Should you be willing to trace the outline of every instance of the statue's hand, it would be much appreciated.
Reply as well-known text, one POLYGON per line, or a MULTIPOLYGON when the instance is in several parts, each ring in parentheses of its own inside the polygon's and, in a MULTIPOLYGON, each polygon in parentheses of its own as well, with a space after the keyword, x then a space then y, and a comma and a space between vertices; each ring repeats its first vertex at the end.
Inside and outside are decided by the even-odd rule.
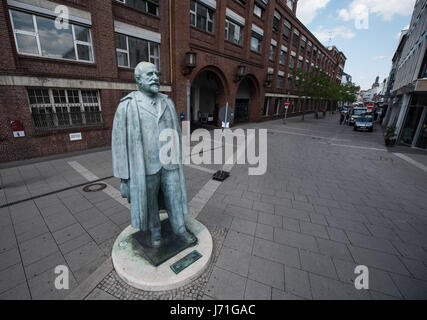
POLYGON ((129 180, 126 180, 122 179, 121 182, 120 188, 121 194, 123 198, 127 198, 130 199, 130 195, 129 180))

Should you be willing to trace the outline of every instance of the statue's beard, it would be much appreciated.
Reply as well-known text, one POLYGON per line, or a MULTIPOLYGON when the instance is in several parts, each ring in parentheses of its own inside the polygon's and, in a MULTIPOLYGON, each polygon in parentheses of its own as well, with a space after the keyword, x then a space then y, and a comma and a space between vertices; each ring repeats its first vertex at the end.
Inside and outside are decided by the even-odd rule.
POLYGON ((140 89, 151 94, 155 94, 159 93, 160 85, 157 83, 154 83, 150 84, 140 84, 140 89))

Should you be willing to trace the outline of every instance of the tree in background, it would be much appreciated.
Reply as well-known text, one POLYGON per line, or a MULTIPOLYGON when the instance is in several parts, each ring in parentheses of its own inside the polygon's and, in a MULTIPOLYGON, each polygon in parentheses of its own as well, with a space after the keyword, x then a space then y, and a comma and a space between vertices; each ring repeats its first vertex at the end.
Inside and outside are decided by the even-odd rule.
MULTIPOLYGON (((308 72, 303 72, 299 70, 296 73, 296 80, 295 84, 296 88, 296 93, 299 98, 299 100, 304 99, 302 114, 302 122, 305 118, 306 106, 307 99, 311 99, 314 101, 332 101, 336 103, 341 102, 352 103, 357 101, 357 96, 358 88, 353 84, 341 84, 331 79, 322 69, 315 68, 308 72)), ((319 111, 317 105, 316 107, 316 115, 319 111)))

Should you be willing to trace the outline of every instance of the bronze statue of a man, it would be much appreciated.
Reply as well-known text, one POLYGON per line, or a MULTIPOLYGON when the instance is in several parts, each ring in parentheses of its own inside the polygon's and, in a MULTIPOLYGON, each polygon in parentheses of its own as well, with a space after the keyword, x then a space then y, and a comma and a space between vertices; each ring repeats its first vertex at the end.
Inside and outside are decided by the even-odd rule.
POLYGON ((151 243, 153 247, 161 246, 162 237, 159 210, 166 209, 173 232, 186 243, 194 243, 198 240, 187 231, 184 221, 184 215, 189 213, 186 188, 182 162, 182 135, 174 104, 169 97, 159 92, 160 85, 158 72, 156 66, 147 62, 142 62, 135 68, 135 77, 139 90, 131 93, 121 100, 115 115, 112 134, 112 151, 114 176, 121 179, 121 192, 123 197, 127 198, 131 205, 131 219, 132 227, 144 231, 150 230, 151 234, 151 243), (164 163, 161 159, 160 152, 166 142, 160 137, 163 131, 172 129, 177 133, 179 148, 173 152, 178 152, 176 163, 164 163))

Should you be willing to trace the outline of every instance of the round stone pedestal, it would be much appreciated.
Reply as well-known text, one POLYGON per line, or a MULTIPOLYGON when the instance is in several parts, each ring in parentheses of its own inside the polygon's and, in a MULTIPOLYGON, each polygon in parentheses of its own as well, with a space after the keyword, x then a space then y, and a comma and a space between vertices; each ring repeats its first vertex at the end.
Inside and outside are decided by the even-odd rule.
MULTIPOLYGON (((112 252, 112 259, 115 270, 122 280, 131 286, 144 291, 162 291, 175 289, 181 287, 190 283, 204 272, 208 266, 212 255, 213 247, 213 241, 209 230, 202 224, 196 220, 186 216, 185 219, 187 229, 193 233, 198 239, 198 244, 181 252, 177 255, 157 267, 155 267, 133 250, 131 235, 139 231, 129 226, 119 235, 114 244, 112 252), (196 249, 202 256, 201 258, 189 266, 178 274, 174 273, 170 266, 181 259, 196 249)), ((164 214, 161 219, 165 219, 164 214)))

